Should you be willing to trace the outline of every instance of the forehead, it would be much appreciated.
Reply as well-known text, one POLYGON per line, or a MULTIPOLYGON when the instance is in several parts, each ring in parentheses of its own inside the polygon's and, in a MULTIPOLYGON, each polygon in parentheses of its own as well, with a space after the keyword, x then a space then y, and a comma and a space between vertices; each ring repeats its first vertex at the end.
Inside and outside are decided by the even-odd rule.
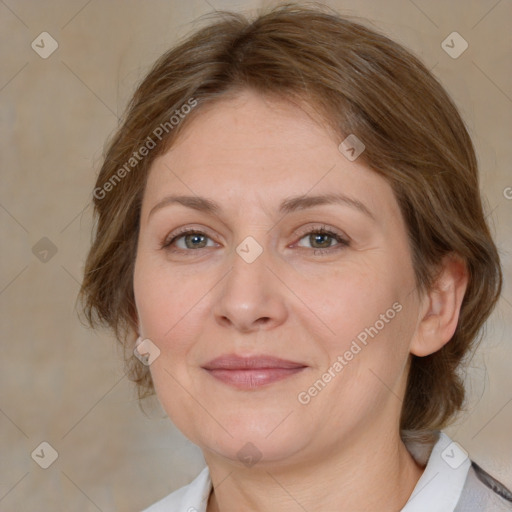
POLYGON ((212 197, 219 203, 240 203, 247 206, 254 202, 268 209, 277 208, 284 198, 301 194, 343 193, 365 202, 370 209, 381 212, 386 209, 392 213, 397 213, 397 206, 391 188, 384 178, 377 174, 360 161, 350 161, 338 150, 339 140, 317 115, 286 101, 265 97, 249 91, 244 91, 236 96, 218 101, 195 113, 168 151, 154 161, 151 167, 144 196, 143 213, 147 214, 149 208, 169 193, 212 197))
POLYGON ((258 168, 260 160, 273 158, 277 166, 287 161, 294 161, 300 157, 315 158, 317 153, 313 150, 321 144, 323 146, 332 141, 328 139, 327 125, 319 119, 314 119, 305 109, 312 110, 305 105, 301 106, 286 100, 268 97, 247 90, 210 103, 197 109, 169 151, 176 163, 184 159, 190 165, 205 167, 212 166, 219 162, 234 161, 239 162, 245 160, 245 168, 252 165, 258 168))

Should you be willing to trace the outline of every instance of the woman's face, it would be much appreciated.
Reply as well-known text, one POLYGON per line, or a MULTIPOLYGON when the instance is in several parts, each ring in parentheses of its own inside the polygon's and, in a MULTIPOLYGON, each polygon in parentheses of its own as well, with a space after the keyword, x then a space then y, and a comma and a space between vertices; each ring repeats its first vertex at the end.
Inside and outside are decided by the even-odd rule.
POLYGON ((411 342, 418 333, 419 304, 405 226, 391 188, 384 179, 339 148, 339 142, 298 107, 247 92, 214 104, 191 121, 171 149, 152 164, 143 200, 134 283, 140 333, 161 351, 150 367, 159 400, 176 426, 205 452, 249 464, 249 459, 282 464, 326 456, 368 435, 383 436, 397 431, 411 342))

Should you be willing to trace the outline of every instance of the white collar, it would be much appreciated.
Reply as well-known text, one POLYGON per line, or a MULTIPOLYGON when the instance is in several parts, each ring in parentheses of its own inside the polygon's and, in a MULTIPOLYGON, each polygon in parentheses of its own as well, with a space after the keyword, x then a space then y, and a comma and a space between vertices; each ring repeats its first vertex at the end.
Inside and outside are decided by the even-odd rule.
POLYGON ((417 483, 409 499, 400 512, 453 512, 460 498, 471 464, 468 454, 458 443, 454 442, 445 434, 441 432, 438 439, 433 448, 424 471, 417 483))
MULTIPOLYGON (((442 432, 433 447, 424 471, 417 483, 409 499, 400 512, 453 512, 461 495, 471 463, 466 451, 442 432)), ((206 507, 212 488, 212 483, 208 467, 205 467, 197 477, 188 485, 179 489, 147 509, 143 512, 206 512, 206 507)))

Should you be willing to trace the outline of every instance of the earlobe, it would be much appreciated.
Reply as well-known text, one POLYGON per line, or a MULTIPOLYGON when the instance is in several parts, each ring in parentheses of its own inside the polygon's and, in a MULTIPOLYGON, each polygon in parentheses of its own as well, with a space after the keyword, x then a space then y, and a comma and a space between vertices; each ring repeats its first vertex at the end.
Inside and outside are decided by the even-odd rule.
POLYGON ((441 349, 452 337, 455 332, 458 322, 462 303, 467 286, 469 277, 466 266, 462 258, 451 252, 444 257, 439 274, 431 288, 426 294, 416 335, 412 341, 410 349, 412 354, 421 357, 429 355, 441 349))

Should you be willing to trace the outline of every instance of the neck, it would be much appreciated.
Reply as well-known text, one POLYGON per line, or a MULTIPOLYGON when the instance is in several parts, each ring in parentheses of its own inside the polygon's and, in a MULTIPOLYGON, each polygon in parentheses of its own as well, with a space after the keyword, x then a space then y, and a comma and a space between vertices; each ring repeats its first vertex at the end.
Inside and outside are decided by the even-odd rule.
POLYGON ((341 449, 330 448, 327 453, 315 454, 315 460, 304 460, 299 464, 257 464, 251 468, 241 467, 210 453, 204 454, 214 486, 207 507, 207 512, 233 512, 241 510, 251 510, 257 512, 269 512, 277 510, 284 512, 295 512, 301 509, 311 512, 330 510, 346 512, 374 510, 395 512, 401 510, 407 501, 423 471, 423 467, 418 464, 408 452, 397 431, 395 435, 378 433, 369 439, 367 432, 344 442, 341 449))

